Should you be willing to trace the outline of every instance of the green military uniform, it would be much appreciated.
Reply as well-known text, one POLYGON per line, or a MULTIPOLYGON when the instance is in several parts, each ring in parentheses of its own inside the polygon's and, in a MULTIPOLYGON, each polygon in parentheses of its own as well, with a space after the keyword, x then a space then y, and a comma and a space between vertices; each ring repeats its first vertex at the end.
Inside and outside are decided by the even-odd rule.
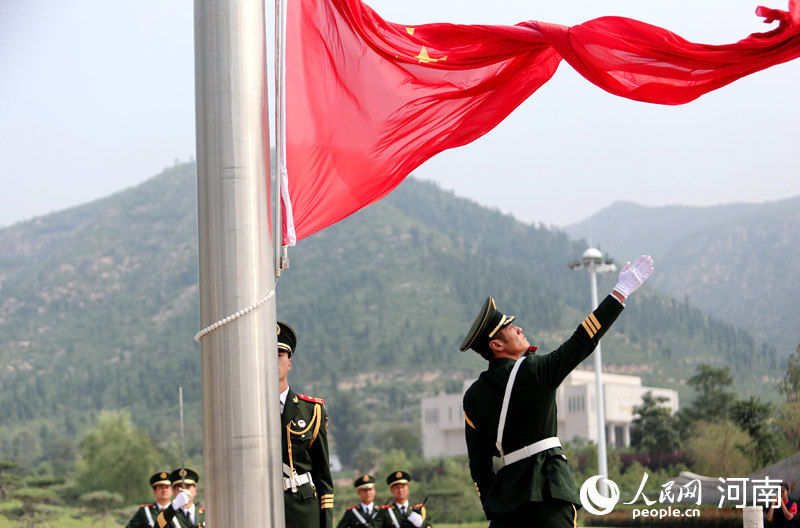
POLYGON ((333 484, 329 466, 327 436, 327 417, 323 400, 295 393, 289 389, 281 421, 284 474, 284 502, 287 528, 333 528, 333 484), (294 480, 288 477, 294 475, 294 480))
POLYGON ((365 511, 361 505, 352 506, 346 509, 342 518, 337 525, 337 528, 378 528, 382 526, 380 512, 380 508, 373 503, 371 511, 365 511))
MULTIPOLYGON (((383 528, 428 528, 433 527, 427 519, 427 513, 424 504, 412 504, 407 499, 405 505, 400 505, 395 502, 389 505, 382 506, 379 518, 381 524, 383 528), (419 524, 415 524, 410 518, 413 513, 419 514, 419 518, 416 519, 419 524)), ((407 471, 396 471, 387 476, 386 481, 390 488, 398 484, 408 484, 412 477, 407 471)))
MULTIPOLYGON (((507 384, 516 360, 492 358, 488 367, 465 393, 463 403, 465 418, 465 430, 471 474, 475 482, 487 518, 493 521, 491 526, 529 526, 533 517, 537 519, 537 526, 573 526, 580 501, 564 452, 560 447, 552 447, 505 465, 495 473, 492 459, 501 455, 496 445, 499 417, 507 384)), ((506 456, 531 444, 557 435, 556 389, 569 373, 594 350, 600 339, 622 311, 623 305, 610 294, 577 328, 570 338, 554 351, 546 355, 527 354, 521 362, 511 392, 501 445, 506 456)), ((471 348, 486 356, 489 342, 497 332, 514 319, 497 311, 490 296, 462 345, 462 349, 471 348)))
MULTIPOLYGON (((337 528, 381 528, 380 513, 380 508, 373 502, 366 505, 363 501, 359 504, 346 509, 341 520, 337 525, 337 528)), ((364 475, 354 479, 354 487, 358 490, 363 490, 374 489, 375 485, 375 478, 370 475, 364 475)))
MULTIPOLYGON (((327 417, 324 400, 296 393, 289 388, 281 415, 281 435, 283 462, 284 503, 286 528, 333 528, 333 520, 334 488, 329 464, 327 434, 327 417)), ((297 339, 292 328, 287 323, 277 322, 278 354, 287 353, 290 360, 296 349, 297 339)))
POLYGON ((158 505, 154 504, 141 505, 140 507, 131 519, 126 526, 126 528, 153 528, 156 524, 156 520, 161 510, 158 505))
MULTIPOLYGON (((181 508, 175 508, 172 503, 160 512, 156 520, 158 528, 205 528, 205 509, 194 503, 189 509, 181 508)), ((199 481, 199 474, 191 468, 177 468, 170 473, 170 479, 173 484, 173 492, 177 486, 192 485, 196 487, 199 481)))
POLYGON ((417 528, 407 517, 413 512, 418 513, 422 518, 422 523, 419 528, 427 528, 432 527, 431 523, 427 520, 427 513, 424 505, 418 504, 408 506, 405 513, 401 512, 400 507, 394 503, 390 505, 381 506, 380 520, 384 528, 417 528))
MULTIPOLYGON (((152 528, 157 525, 156 520, 162 509, 156 504, 149 504, 140 506, 125 528, 152 528)), ((172 483, 169 472, 162 471, 154 474, 150 477, 149 481, 152 488, 163 485, 170 487, 172 483)))
POLYGON ((172 528, 201 528, 205 527, 205 510, 197 505, 193 505, 194 513, 187 513, 182 509, 175 512, 173 517, 171 515, 170 523, 172 528))

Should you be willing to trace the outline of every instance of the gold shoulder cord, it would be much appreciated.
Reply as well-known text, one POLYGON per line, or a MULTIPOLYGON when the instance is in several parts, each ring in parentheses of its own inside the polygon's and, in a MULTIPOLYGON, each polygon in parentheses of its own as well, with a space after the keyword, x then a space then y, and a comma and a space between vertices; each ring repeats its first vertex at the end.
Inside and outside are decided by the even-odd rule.
MULTIPOLYGON (((291 429, 291 425, 294 421, 289 422, 286 427, 287 433, 287 446, 289 461, 289 466, 293 476, 294 474, 293 459, 292 454, 291 435, 301 435, 306 433, 314 424, 317 419, 317 409, 318 405, 319 404, 315 405, 313 414, 309 424, 306 428, 300 431, 294 431, 291 429)), ((316 437, 316 428, 314 437, 316 437)), ((319 427, 317 424, 317 429, 319 427)), ((312 441, 313 444, 313 438, 312 441)))
POLYGON ((312 419, 312 423, 315 423, 314 430, 311 442, 309 444, 309 448, 313 444, 318 434, 322 418, 322 412, 316 413, 321 404, 316 404, 314 408, 314 417, 312 419), (313 420, 316 419, 315 422, 313 420))
POLYGON ((290 470, 290 474, 289 476, 292 480, 295 472, 293 465, 292 447, 291 442, 291 422, 286 425, 287 437, 287 447, 289 462, 290 470))

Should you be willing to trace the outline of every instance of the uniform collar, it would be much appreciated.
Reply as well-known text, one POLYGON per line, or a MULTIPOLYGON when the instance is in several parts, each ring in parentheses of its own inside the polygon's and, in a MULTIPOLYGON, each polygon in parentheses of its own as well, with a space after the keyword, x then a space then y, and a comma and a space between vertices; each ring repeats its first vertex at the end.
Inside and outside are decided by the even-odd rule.
POLYGON ((489 361, 489 368, 490 370, 508 365, 513 365, 517 360, 510 358, 494 358, 489 361))

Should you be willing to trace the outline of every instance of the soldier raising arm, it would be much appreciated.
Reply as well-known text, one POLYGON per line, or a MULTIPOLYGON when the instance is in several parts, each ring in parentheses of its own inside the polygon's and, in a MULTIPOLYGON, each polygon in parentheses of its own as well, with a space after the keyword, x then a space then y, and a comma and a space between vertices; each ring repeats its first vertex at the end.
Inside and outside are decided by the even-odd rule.
POLYGON ((578 326, 570 338, 549 355, 537 355, 520 327, 513 324, 515 316, 507 316, 498 311, 493 298, 488 297, 461 346, 461 350, 473 349, 490 362, 488 367, 465 393, 463 404, 470 470, 491 528, 538 526, 574 526, 580 499, 557 434, 556 389, 568 374, 595 349, 600 339, 623 310, 623 303, 648 277, 653 269, 651 256, 643 255, 632 264, 626 264, 613 291, 578 326))

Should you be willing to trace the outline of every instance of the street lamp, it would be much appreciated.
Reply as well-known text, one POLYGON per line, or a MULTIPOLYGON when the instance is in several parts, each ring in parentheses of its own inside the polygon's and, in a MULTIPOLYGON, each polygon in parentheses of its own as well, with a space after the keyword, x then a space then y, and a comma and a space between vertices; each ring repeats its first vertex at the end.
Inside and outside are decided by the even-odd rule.
MULTIPOLYGON (((601 349, 599 341, 594 354, 594 363, 596 386, 597 416, 598 450, 598 469, 604 480, 601 480, 600 491, 607 496, 605 481, 608 477, 604 407, 604 394, 602 382, 601 349)), ((609 258, 604 258, 602 253, 597 248, 588 248, 583 253, 580 260, 569 263, 570 269, 585 269, 589 272, 590 280, 591 302, 590 311, 594 310, 598 305, 597 283, 596 274, 614 272, 618 269, 609 258)))

